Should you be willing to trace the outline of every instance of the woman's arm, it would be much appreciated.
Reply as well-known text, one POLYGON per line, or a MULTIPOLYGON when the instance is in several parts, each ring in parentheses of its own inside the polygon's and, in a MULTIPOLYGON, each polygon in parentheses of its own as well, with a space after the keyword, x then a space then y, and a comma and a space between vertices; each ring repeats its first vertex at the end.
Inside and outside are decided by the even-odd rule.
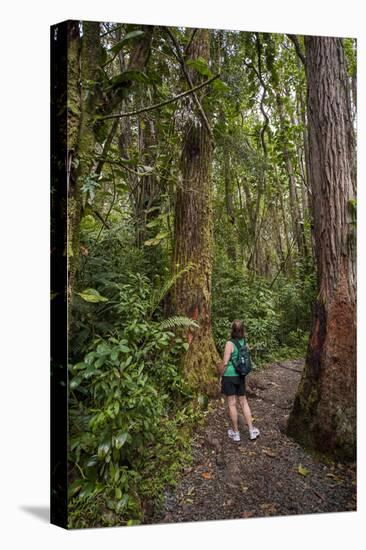
POLYGON ((232 342, 228 341, 227 340, 225 347, 223 359, 223 361, 220 367, 220 374, 222 375, 224 372, 227 364, 230 359, 232 351, 233 351, 233 346, 232 342))

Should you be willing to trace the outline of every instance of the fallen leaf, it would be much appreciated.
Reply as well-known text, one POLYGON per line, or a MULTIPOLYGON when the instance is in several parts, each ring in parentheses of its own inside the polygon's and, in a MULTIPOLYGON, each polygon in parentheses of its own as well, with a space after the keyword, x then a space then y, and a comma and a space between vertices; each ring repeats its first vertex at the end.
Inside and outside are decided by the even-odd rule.
POLYGON ((268 513, 275 513, 276 511, 276 505, 272 503, 264 503, 260 505, 260 508, 264 511, 268 513))
POLYGON ((250 511, 245 511, 242 513, 242 517, 245 518, 249 518, 254 516, 254 513, 250 511))
POLYGON ((213 477, 211 472, 204 472, 200 474, 202 475, 201 476, 205 479, 212 479, 212 477, 213 477))
POLYGON ((246 485, 245 487, 243 483, 240 484, 241 490, 242 492, 246 492, 248 489, 248 488, 246 485))
POLYGON ((274 458, 275 456, 276 458, 276 454, 273 451, 265 449, 262 449, 262 452, 270 457, 274 458))
POLYGON ((307 476, 309 474, 309 470, 308 469, 304 467, 300 464, 298 467, 298 473, 302 475, 303 476, 307 476))
POLYGON ((326 474, 326 476, 331 478, 338 482, 339 483, 343 483, 343 479, 336 475, 331 473, 327 473, 329 474, 326 474))

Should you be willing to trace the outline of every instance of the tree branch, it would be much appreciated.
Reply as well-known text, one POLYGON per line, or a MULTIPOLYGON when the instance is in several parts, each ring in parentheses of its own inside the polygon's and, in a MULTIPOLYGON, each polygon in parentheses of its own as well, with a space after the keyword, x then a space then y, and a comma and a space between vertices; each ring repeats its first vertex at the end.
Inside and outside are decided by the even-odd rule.
MULTIPOLYGON (((173 42, 176 50, 177 56, 183 72, 188 83, 191 89, 193 88, 193 84, 187 70, 184 58, 181 52, 180 47, 175 37, 168 27, 164 28, 173 42)), ((213 134, 209 123, 203 108, 197 96, 193 90, 192 92, 193 98, 196 104, 198 110, 206 127, 212 141, 213 143, 214 139, 213 134)), ((194 30, 191 37, 190 43, 192 42, 195 32, 194 30)), ((184 52, 186 53, 188 50, 188 46, 184 52)))
POLYGON ((193 30, 190 36, 187 44, 184 50, 183 56, 185 57, 186 56, 190 46, 197 31, 197 29, 193 29, 193 30))
POLYGON ((193 93, 199 89, 209 84, 221 76, 219 72, 218 74, 212 77, 206 81, 197 86, 175 96, 169 99, 156 104, 133 111, 128 112, 97 117, 97 120, 102 120, 116 118, 133 116, 156 109, 176 101, 188 95, 193 93))
POLYGON ((266 86, 264 82, 262 77, 261 66, 261 44, 260 40, 259 33, 256 33, 257 56, 258 58, 258 74, 260 82, 263 88, 263 92, 260 105, 261 111, 265 119, 265 123, 261 131, 261 138, 264 155, 267 156, 267 150, 264 138, 264 134, 269 124, 269 119, 267 114, 264 109, 264 101, 267 91, 266 86))
POLYGON ((306 60, 304 55, 302 51, 301 52, 301 48, 297 35, 289 34, 287 34, 288 38, 292 41, 295 47, 296 52, 304 67, 306 66, 306 60))
POLYGON ((263 151, 265 156, 267 156, 267 149, 264 138, 265 131, 266 131, 269 125, 269 119, 267 114, 264 108, 264 100, 267 93, 267 89, 262 77, 261 68, 261 45, 259 35, 259 33, 256 33, 256 42, 258 62, 258 70, 253 63, 249 63, 244 60, 244 65, 253 70, 257 77, 263 89, 260 104, 260 109, 265 120, 263 127, 261 128, 260 135, 263 151))

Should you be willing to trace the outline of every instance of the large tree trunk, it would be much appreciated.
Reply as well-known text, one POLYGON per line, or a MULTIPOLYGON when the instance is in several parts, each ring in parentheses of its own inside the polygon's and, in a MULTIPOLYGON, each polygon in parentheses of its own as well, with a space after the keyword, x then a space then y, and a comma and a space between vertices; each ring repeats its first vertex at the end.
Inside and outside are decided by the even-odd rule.
POLYGON ((353 131, 347 99, 347 79, 341 38, 305 37, 308 90, 308 116, 310 181, 312 192, 318 283, 319 290, 311 334, 309 341, 305 368, 298 390, 288 424, 288 432, 304 444, 346 459, 354 459, 356 450, 356 282, 355 269, 354 230, 349 218, 349 202, 353 197, 353 177, 354 147, 353 131))
POLYGON ((76 260, 79 243, 76 234, 78 234, 77 228, 80 221, 81 207, 81 200, 79 187, 77 183, 76 156, 77 156, 81 111, 80 88, 80 54, 81 44, 79 30, 79 21, 70 21, 67 24, 68 33, 67 31, 67 241, 68 245, 67 254, 67 270, 68 274, 67 295, 68 304, 71 305, 72 293, 76 268, 76 260))
MULTIPOLYGON (((211 292, 212 246, 213 237, 211 171, 212 151, 211 137, 201 115, 191 103, 191 108, 184 131, 181 164, 182 179, 177 190, 175 213, 175 230, 173 264, 173 274, 192 262, 193 268, 178 279, 172 293, 172 307, 175 314, 188 316, 198 321, 200 329, 189 334, 190 345, 184 361, 184 370, 189 383, 199 391, 214 394, 217 390, 217 381, 216 366, 219 360, 211 330, 211 292)), ((209 62, 209 34, 207 30, 200 29, 196 32, 187 57, 193 59, 200 57, 209 62)), ((202 78, 191 68, 189 74, 193 85, 198 84, 202 78)))

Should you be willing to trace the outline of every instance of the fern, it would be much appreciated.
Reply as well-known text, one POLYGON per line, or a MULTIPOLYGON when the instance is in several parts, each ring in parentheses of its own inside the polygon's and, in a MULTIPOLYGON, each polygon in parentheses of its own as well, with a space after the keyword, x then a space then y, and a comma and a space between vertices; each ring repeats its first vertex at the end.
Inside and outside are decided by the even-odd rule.
POLYGON ((190 262, 186 267, 181 270, 177 272, 166 280, 162 287, 155 290, 152 294, 150 304, 149 313, 150 319, 160 303, 166 295, 171 288, 182 275, 192 269, 195 265, 190 262))
POLYGON ((159 324, 159 328, 162 330, 169 330, 175 328, 185 328, 192 327, 199 328, 199 324, 195 321, 194 320, 184 316, 173 316, 163 321, 159 324))

